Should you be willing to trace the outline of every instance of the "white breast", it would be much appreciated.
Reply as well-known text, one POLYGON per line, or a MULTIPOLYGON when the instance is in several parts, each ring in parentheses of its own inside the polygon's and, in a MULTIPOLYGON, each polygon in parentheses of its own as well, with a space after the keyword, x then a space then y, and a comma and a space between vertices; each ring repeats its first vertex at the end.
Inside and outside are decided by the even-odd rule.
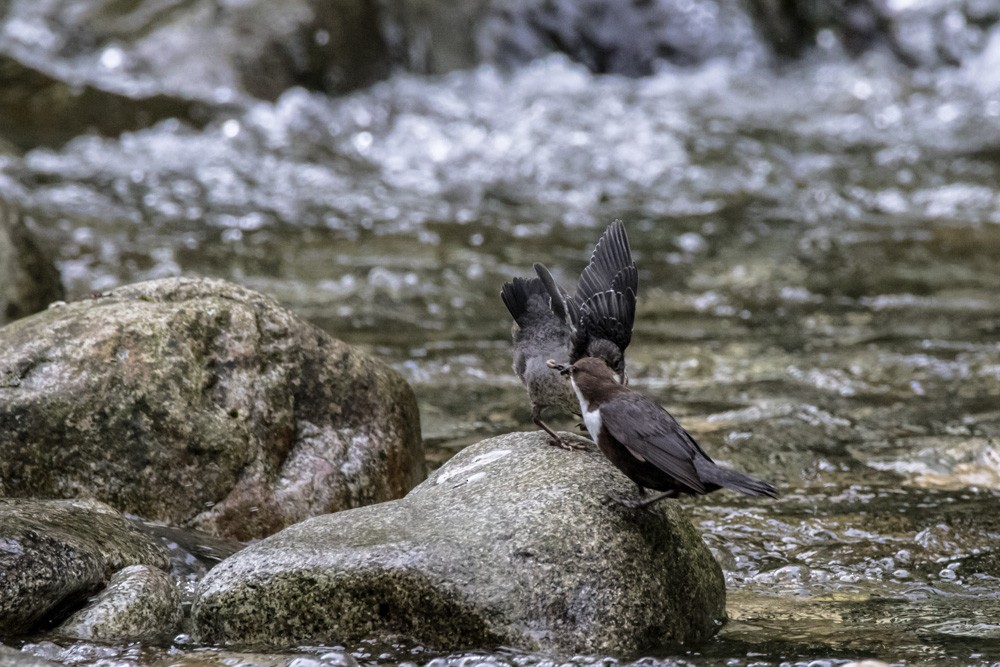
POLYGON ((601 418, 599 408, 588 410, 589 404, 585 399, 577 386, 575 381, 571 381, 575 393, 580 403, 581 414, 592 440, 596 443, 601 429, 601 418))

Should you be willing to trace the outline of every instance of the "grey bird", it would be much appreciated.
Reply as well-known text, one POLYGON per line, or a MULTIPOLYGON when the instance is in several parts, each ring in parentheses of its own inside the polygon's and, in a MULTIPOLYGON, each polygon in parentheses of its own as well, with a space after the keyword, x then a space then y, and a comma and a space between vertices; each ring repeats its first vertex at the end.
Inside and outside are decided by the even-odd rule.
POLYGON ((575 294, 571 296, 558 286, 545 266, 537 263, 533 266, 552 300, 552 310, 557 313, 564 313, 571 332, 570 364, 584 357, 597 357, 613 369, 620 383, 628 384, 624 353, 631 341, 638 290, 638 271, 632 259, 629 242, 622 222, 616 220, 606 230, 596 245, 590 261, 581 274, 575 294))
POLYGON ((560 288, 543 265, 535 264, 537 278, 515 278, 503 285, 500 297, 513 318, 513 368, 525 386, 532 406, 532 421, 551 436, 550 444, 574 450, 581 446, 564 440, 541 419, 545 413, 554 412, 566 415, 579 415, 578 402, 565 379, 547 365, 549 359, 568 365, 587 352, 599 356, 614 369, 619 381, 626 380, 624 350, 630 342, 637 290, 637 273, 622 223, 615 220, 602 235, 580 277, 575 295, 570 295, 560 288))
POLYGON ((724 487, 747 495, 777 497, 776 489, 767 482, 717 465, 670 413, 652 399, 617 382, 612 369, 602 360, 591 357, 585 357, 568 366, 552 360, 548 363, 550 367, 569 377, 588 431, 604 455, 621 471, 640 487, 640 496, 648 489, 660 491, 657 495, 636 501, 619 500, 629 507, 645 507, 664 498, 676 497, 681 494, 703 495, 724 487))

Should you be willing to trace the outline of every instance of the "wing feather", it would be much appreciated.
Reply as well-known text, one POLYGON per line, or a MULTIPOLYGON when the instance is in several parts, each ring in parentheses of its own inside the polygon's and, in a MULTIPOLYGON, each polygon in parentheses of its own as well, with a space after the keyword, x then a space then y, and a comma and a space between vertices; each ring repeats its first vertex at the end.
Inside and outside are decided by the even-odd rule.
POLYGON ((706 455, 689 435, 668 412, 651 399, 639 394, 631 394, 626 397, 605 402, 600 409, 601 422, 605 429, 637 459, 646 461, 694 492, 701 494, 706 492, 706 488, 699 476, 695 466, 695 458, 706 455), (655 414, 658 418, 650 419, 650 414, 655 414))

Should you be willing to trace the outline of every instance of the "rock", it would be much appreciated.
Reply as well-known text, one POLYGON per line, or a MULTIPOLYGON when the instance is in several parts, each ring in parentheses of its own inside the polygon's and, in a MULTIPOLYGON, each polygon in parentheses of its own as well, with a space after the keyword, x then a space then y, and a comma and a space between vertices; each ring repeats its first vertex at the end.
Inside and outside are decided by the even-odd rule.
POLYGON ((42 310, 50 303, 63 298, 63 290, 58 272, 51 260, 43 253, 36 243, 20 214, 14 207, 0 200, 0 325, 42 310))
POLYGON ((169 567, 165 549, 159 542, 143 533, 110 507, 94 501, 76 501, 0 499, 0 577, 5 591, 0 598, 0 626, 6 636, 29 630, 38 621, 80 602, 99 588, 117 571, 129 565, 147 565, 162 569, 169 567))
POLYGON ((166 94, 191 100, 224 101, 248 95, 271 100, 290 87, 299 86, 335 93, 370 84, 389 74, 389 61, 378 26, 373 0, 290 0, 279 3, 262 0, 220 3, 213 0, 195 0, 183 3, 98 1, 82 4, 66 0, 12 0, 5 19, 0 19, 0 37, 48 62, 50 69, 69 68, 79 83, 119 86, 127 91, 166 94))
POLYGON ((24 149, 40 146, 59 146, 75 136, 92 131, 108 136, 117 136, 123 132, 146 127, 166 118, 180 118, 193 125, 203 126, 210 116, 210 106, 153 90, 120 90, 104 81, 84 81, 63 67, 48 66, 21 53, 0 53, 0 113, 5 121, 0 128, 0 138, 24 149))
POLYGON ((412 390, 397 373, 303 321, 262 294, 219 280, 168 279, 125 286, 94 298, 41 312, 0 329, 0 496, 95 497, 125 512, 238 539, 262 537, 306 517, 402 496, 424 476, 418 412, 412 390))
POLYGON ((141 564, 122 569, 113 575, 107 587, 84 608, 76 612, 55 631, 59 635, 86 640, 127 642, 164 640, 174 637, 179 630, 183 615, 180 593, 170 576, 159 570, 141 564))
POLYGON ((748 55, 761 50, 747 8, 738 0, 654 0, 646 3, 629 0, 493 0, 478 3, 432 0, 405 0, 382 4, 385 37, 396 59, 413 71, 435 73, 487 63, 516 66, 551 53, 560 52, 594 72, 641 76, 653 73, 659 60, 692 65, 720 56, 748 55))
POLYGON ((0 645, 0 664, 4 667, 53 667, 59 664, 3 645, 0 645))
POLYGON ((608 499, 610 493, 635 494, 635 487, 595 450, 569 452, 548 446, 541 432, 502 435, 465 448, 402 500, 309 519, 244 549, 210 571, 197 590, 193 613, 194 635, 203 642, 281 646, 339 643, 373 637, 408 639, 439 650, 504 645, 528 650, 626 654, 671 643, 695 644, 715 634, 725 617, 725 589, 721 569, 677 503, 663 502, 646 511, 628 509, 608 499))

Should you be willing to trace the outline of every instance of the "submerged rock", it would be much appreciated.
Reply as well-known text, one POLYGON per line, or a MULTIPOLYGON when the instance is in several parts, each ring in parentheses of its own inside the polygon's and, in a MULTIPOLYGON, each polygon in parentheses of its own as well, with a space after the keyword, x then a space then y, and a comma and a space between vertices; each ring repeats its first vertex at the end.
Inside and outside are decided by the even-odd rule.
POLYGON ((49 303, 63 298, 63 290, 58 272, 50 259, 41 251, 17 210, 12 206, 0 200, 0 325, 44 309, 49 303))
POLYGON ((721 569, 677 503, 663 502, 646 511, 628 509, 609 499, 609 495, 634 493, 634 487, 594 449, 574 453, 547 446, 541 433, 513 433, 484 441, 463 450, 402 500, 309 519, 249 547, 215 567, 200 584, 193 610, 194 632, 200 641, 284 646, 346 642, 371 637, 404 638, 437 648, 510 646, 531 650, 626 653, 667 644, 702 642, 716 632, 725 617, 725 589, 721 569))
POLYGON ((0 663, 6 667, 53 667, 59 664, 6 646, 0 645, 0 663))
POLYGON ((4 592, 0 599, 0 627, 4 636, 12 636, 29 629, 37 622, 81 602, 106 582, 114 572, 131 565, 146 565, 165 570, 168 565, 165 549, 159 542, 143 533, 112 508, 94 501, 76 501, 0 499, 0 577, 4 592))
POLYGON ((115 573, 105 589, 82 609, 75 613, 56 630, 57 634, 78 639, 104 641, 155 641, 173 637, 179 630, 183 615, 180 593, 170 576, 159 570, 136 564, 115 573))
POLYGON ((96 497, 123 511, 240 539, 264 536, 305 517, 399 497, 425 476, 417 410, 412 390, 397 373, 303 321, 261 294, 219 280, 167 279, 123 287, 91 299, 45 311, 0 329, 0 494, 7 496, 96 497))

